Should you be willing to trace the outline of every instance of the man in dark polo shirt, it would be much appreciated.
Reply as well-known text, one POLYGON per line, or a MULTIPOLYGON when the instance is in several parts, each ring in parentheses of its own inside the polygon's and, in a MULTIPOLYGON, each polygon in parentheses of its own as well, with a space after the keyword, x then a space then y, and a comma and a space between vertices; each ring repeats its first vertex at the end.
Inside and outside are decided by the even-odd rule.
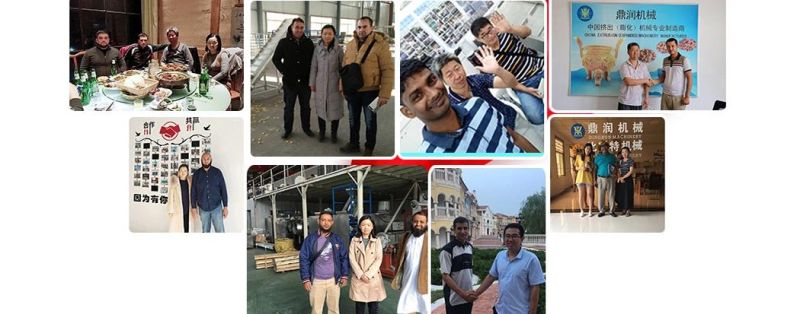
POLYGON ((444 296, 447 314, 459 314, 464 313, 468 314, 472 312, 473 301, 477 298, 472 288, 472 278, 473 274, 472 267, 472 245, 468 242, 469 234, 469 221, 464 217, 457 217, 453 222, 452 231, 455 235, 455 239, 451 241, 443 247, 439 257, 442 276, 442 280, 444 284, 444 296))

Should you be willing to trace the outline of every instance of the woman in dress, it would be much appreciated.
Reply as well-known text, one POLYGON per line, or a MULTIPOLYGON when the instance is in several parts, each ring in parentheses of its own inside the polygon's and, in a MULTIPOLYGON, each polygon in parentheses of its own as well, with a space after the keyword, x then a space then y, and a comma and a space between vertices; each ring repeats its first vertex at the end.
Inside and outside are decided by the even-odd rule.
POLYGON ((591 143, 586 143, 583 148, 583 150, 579 150, 575 158, 574 168, 576 171, 576 180, 575 184, 578 186, 579 200, 579 208, 581 213, 580 217, 586 217, 587 214, 584 213, 584 205, 588 205, 589 212, 588 215, 593 217, 592 210, 594 195, 594 172, 592 160, 594 155, 592 145, 591 143))
POLYGON ((635 163, 633 159, 629 157, 630 153, 630 149, 624 146, 621 150, 622 157, 619 161, 618 170, 618 175, 616 189, 616 194, 618 197, 618 207, 622 212, 623 210, 626 217, 631 215, 630 211, 634 206, 634 186, 633 182, 634 176, 634 165, 635 163))

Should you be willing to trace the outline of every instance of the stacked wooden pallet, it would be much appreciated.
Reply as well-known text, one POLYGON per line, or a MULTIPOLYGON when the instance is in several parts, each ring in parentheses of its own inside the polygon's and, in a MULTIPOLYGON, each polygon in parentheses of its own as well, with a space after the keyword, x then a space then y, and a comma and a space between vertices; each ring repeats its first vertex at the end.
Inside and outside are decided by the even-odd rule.
POLYGON ((257 255, 254 258, 256 262, 256 269, 263 269, 275 267, 276 265, 280 265, 276 262, 280 261, 284 267, 280 268, 284 270, 278 270, 276 267, 276 271, 281 271, 292 270, 294 269, 287 269, 288 261, 294 260, 294 261, 297 266, 295 269, 299 269, 299 251, 292 251, 290 252, 277 253, 257 255))
POLYGON ((274 259, 275 271, 278 272, 284 272, 288 271, 299 270, 299 255, 280 257, 274 259))

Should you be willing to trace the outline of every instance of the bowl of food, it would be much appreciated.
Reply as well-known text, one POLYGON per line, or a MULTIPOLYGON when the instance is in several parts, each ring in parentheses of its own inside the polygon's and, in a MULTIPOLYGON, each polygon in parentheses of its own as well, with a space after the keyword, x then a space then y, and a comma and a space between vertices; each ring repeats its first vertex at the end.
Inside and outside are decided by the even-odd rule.
POLYGON ((161 70, 165 72, 173 71, 184 72, 188 71, 188 66, 183 64, 177 63, 170 63, 161 66, 161 70))
POLYGON ((156 75, 156 79, 158 80, 160 86, 171 89, 180 89, 185 87, 189 80, 189 76, 185 73, 177 71, 165 71, 167 72, 162 72, 156 75))

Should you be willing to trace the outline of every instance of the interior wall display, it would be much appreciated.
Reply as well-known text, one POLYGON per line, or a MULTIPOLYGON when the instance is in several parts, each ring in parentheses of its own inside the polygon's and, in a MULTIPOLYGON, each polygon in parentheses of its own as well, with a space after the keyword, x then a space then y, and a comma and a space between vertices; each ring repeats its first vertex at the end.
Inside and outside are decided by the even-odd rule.
MULTIPOLYGON (((638 44, 641 52, 638 60, 646 65, 652 78, 658 78, 664 60, 669 54, 666 47, 667 38, 675 38, 678 42, 678 52, 689 59, 692 66, 692 97, 696 97, 698 90, 698 71, 700 67, 697 56, 699 51, 698 30, 698 4, 674 4, 596 3, 572 2, 570 8, 571 31, 570 46, 570 85, 569 94, 573 96, 618 96, 621 80, 619 73, 620 67, 628 60, 627 45, 634 42, 638 44)), ((655 85, 650 90, 650 95, 661 96, 662 85, 655 85)))
POLYGON ((200 157, 206 152, 211 152, 212 148, 211 136, 213 128, 211 123, 205 121, 198 117, 187 117, 163 122, 147 121, 140 125, 133 128, 134 134, 133 149, 134 153, 132 179, 133 187, 131 191, 133 200, 138 203, 167 204, 169 177, 176 174, 181 164, 186 164, 192 173, 201 167, 200 157))
POLYGON ((484 15, 497 3, 494 1, 425 1, 415 5, 402 6, 400 16, 405 16, 400 21, 401 47, 401 61, 410 58, 421 58, 425 56, 433 56, 445 51, 454 51, 470 31, 469 27, 475 17, 484 15))

